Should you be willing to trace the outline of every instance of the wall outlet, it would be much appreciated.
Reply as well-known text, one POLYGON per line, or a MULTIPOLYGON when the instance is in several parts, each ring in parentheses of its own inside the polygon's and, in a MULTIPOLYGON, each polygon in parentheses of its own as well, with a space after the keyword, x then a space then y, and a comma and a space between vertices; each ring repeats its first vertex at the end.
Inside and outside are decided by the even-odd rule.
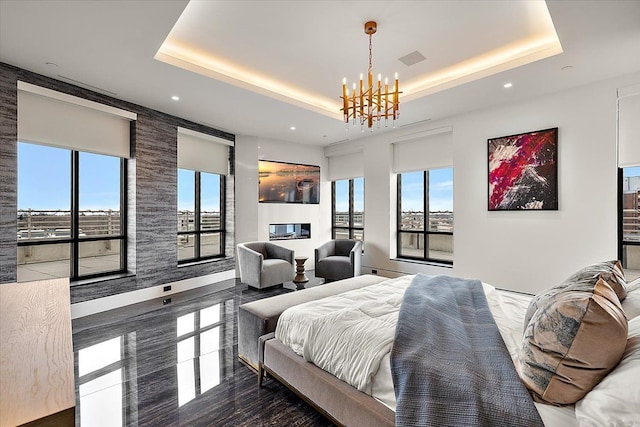
POLYGON ((162 305, 166 305, 171 303, 171 298, 167 298, 163 299, 162 303, 164 304, 162 305))
POLYGON ((372 274, 377 275, 377 270, 375 269, 373 269, 371 270, 372 274))
POLYGON ((169 286, 164 286, 163 290, 164 292, 171 291, 172 287, 171 289, 171 285, 167 285, 169 286))

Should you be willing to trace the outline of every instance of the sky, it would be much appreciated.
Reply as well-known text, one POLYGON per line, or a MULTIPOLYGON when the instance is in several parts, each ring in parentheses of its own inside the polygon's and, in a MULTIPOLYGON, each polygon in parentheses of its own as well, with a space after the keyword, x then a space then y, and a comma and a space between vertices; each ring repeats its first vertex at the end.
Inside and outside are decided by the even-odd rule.
POLYGON ((626 177, 636 176, 640 176, 640 166, 636 166, 638 167, 632 167, 624 168, 623 171, 623 176, 626 177))
MULTIPOLYGON (((429 211, 453 211, 453 168, 429 169, 429 211)), ((402 173, 402 211, 423 211, 423 171, 402 173)))
MULTIPOLYGON (((71 172, 71 150, 32 144, 18 143, 18 209, 53 210, 70 210, 71 198, 70 190, 71 172)), ((110 209, 119 210, 120 200, 120 163, 119 158, 88 153, 80 153, 80 210, 103 210, 110 209)))
MULTIPOLYGON (((201 210, 211 212, 211 211, 220 212, 220 190, 219 176, 214 174, 206 173, 201 173, 201 210)), ((182 169, 178 169, 178 210, 183 211, 194 211, 195 207, 195 175, 194 171, 182 169)))
MULTIPOLYGON (((453 168, 446 168, 444 169, 434 169, 429 171, 430 187, 429 202, 431 211, 453 211, 453 168)), ((410 210, 423 211, 423 203, 422 199, 423 187, 422 180, 423 174, 421 170, 420 172, 403 173, 403 210, 410 210)), ((341 180, 336 182, 336 211, 341 212, 348 212, 348 180, 341 180)), ((354 211, 364 211, 364 178, 358 178, 354 180, 354 211)))
MULTIPOLYGON (((70 188, 71 172, 71 150, 34 144, 18 143, 18 209, 51 210, 70 210, 71 200, 70 188)), ((80 153, 80 210, 120 210, 120 159, 116 157, 87 153, 80 153)), ((178 169, 179 196, 178 205, 179 210, 194 210, 194 171, 178 169)), ((203 173, 201 186, 203 191, 201 203, 204 211, 219 211, 219 179, 216 175, 203 173)))
MULTIPOLYGON (((32 144, 18 143, 18 209, 53 210, 70 210, 70 205, 71 150, 32 144)), ((80 210, 94 210, 119 209, 119 158, 86 153, 80 153, 80 210)), ((431 211, 453 210, 453 169, 448 168, 429 170, 430 192, 429 206, 431 211)), ((403 173, 403 210, 422 210, 422 172, 403 173)), ((194 172, 178 169, 178 210, 194 210, 194 172)), ((219 211, 219 179, 216 175, 202 173, 202 208, 206 211, 219 211)), ((337 181, 336 190, 336 211, 348 212, 348 180, 337 181)), ((354 211, 364 211, 364 178, 359 178, 354 180, 354 211)), ((640 167, 624 168, 624 176, 640 176, 640 167)))

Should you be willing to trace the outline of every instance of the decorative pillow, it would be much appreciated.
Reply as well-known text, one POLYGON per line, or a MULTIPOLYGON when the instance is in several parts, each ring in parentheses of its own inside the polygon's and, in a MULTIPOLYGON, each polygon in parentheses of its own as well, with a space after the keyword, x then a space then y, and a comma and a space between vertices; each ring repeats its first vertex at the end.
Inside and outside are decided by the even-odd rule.
POLYGON ((576 403, 575 410, 576 417, 581 426, 589 427, 610 426, 618 427, 627 426, 640 426, 640 316, 629 321, 629 332, 625 352, 620 364, 580 401, 576 403))
POLYGON ((640 315, 640 278, 626 284, 626 288, 627 292, 627 296, 622 303, 622 307, 627 317, 627 319, 631 320, 640 315))
POLYGON ((626 345, 628 323, 616 294, 609 284, 601 277, 592 288, 591 292, 584 290, 563 290, 549 297, 536 311, 525 329, 523 342, 519 354, 519 372, 524 383, 531 392, 535 400, 558 405, 572 404, 579 400, 605 377, 618 363, 622 357, 626 345))
POLYGON ((577 290, 590 292, 600 278, 607 282, 615 292, 620 302, 626 298, 626 283, 623 269, 621 263, 617 260, 613 260, 594 264, 586 267, 578 271, 565 280, 562 284, 549 289, 535 296, 531 301, 525 316, 524 326, 526 327, 537 308, 545 304, 547 300, 563 290, 577 290))

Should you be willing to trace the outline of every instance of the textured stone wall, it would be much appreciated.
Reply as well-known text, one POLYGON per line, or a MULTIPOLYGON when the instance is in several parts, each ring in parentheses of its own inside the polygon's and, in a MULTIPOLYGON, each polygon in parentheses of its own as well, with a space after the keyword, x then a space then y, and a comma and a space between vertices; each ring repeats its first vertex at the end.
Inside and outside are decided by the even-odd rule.
POLYGON ((2 67, 0 71, 0 283, 10 283, 16 281, 17 246, 17 147, 16 143, 17 135, 17 100, 16 71, 2 67))
POLYGON ((128 190, 127 219, 127 267, 129 274, 116 278, 104 278, 78 283, 72 283, 71 300, 75 303, 227 270, 235 269, 234 203, 235 205, 233 168, 234 148, 230 148, 229 158, 231 175, 227 177, 226 208, 226 258, 177 267, 177 126, 234 141, 234 135, 140 106, 7 65, 0 63, 0 190, 0 283, 7 283, 16 281, 16 215, 17 207, 16 196, 17 162, 16 155, 17 133, 17 80, 23 81, 136 113, 138 120, 132 123, 132 157, 128 162, 127 182, 128 190))

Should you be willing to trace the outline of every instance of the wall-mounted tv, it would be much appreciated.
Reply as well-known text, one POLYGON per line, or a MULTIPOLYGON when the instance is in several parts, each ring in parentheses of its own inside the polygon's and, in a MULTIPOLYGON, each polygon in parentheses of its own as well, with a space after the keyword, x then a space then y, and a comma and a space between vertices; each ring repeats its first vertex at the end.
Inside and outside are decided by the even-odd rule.
POLYGON ((259 203, 284 203, 319 204, 320 184, 320 166, 261 160, 259 162, 259 203))

